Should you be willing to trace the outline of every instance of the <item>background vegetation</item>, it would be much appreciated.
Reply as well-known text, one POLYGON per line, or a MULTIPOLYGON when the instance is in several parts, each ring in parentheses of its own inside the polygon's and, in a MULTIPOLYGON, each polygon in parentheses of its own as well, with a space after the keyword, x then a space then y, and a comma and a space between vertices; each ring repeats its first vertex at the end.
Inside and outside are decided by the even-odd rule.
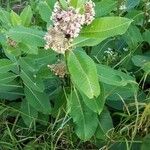
MULTIPOLYGON (((101 80, 101 92, 104 93, 100 95, 101 102, 100 103, 101 108, 97 108, 86 99, 87 104, 90 109, 101 113, 98 117, 98 126, 94 134, 90 137, 82 134, 83 127, 80 123, 79 128, 81 134, 76 134, 73 119, 74 114, 70 114, 66 108, 68 89, 68 81, 60 79, 51 72, 46 66, 56 62, 61 56, 56 54, 52 51, 45 51, 42 47, 44 42, 35 37, 26 36, 25 32, 35 33, 42 37, 44 32, 51 23, 50 18, 55 0, 0 0, 0 91, 0 149, 5 150, 33 150, 37 149, 41 150, 58 149, 89 149, 140 150, 149 150, 150 144, 150 53, 150 4, 149 0, 94 0, 95 4, 96 18, 119 16, 130 19, 131 24, 127 23, 124 28, 130 26, 124 34, 116 36, 115 32, 107 38, 96 44, 91 39, 90 44, 80 42, 76 47, 82 47, 88 56, 92 58, 96 64, 102 64, 97 67, 99 77, 101 80), (46 101, 42 106, 36 103, 36 98, 46 101), (41 89, 45 87, 46 94, 41 95, 41 89), (24 98, 24 94, 30 102, 30 106, 24 98), (15 28, 21 24, 25 27, 20 28, 15 28), (18 47, 13 40, 19 43, 18 47), (50 112, 47 106, 52 107, 50 112), (24 34, 19 35, 22 30, 24 34), (42 82, 44 78, 44 87, 42 82), (48 101, 51 100, 51 106, 48 101), (35 105, 36 109, 31 106, 35 105)), ((112 19, 108 23, 115 27, 115 21, 112 19)), ((94 114, 90 119, 91 123, 94 119, 94 114)), ((88 131, 93 132, 90 127, 88 131)))

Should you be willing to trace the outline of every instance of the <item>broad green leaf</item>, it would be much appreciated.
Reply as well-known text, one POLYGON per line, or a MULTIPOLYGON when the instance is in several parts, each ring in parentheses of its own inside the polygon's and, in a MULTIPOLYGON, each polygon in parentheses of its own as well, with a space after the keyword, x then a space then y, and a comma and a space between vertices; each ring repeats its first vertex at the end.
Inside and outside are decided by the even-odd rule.
POLYGON ((44 21, 48 23, 51 22, 50 18, 52 13, 52 9, 45 0, 44 3, 42 0, 38 5, 39 12, 41 17, 44 21))
POLYGON ((143 139, 143 142, 141 148, 141 150, 149 150, 150 144, 150 134, 146 135, 143 139))
POLYGON ((95 63, 94 62, 86 53, 79 50, 75 50, 77 51, 70 51, 67 58, 68 64, 69 74, 70 72, 72 82, 74 83, 76 87, 84 93, 87 97, 91 99, 95 97, 98 97, 100 93, 100 87, 99 85, 97 72, 95 63))
POLYGON ((135 79, 131 76, 122 72, 123 71, 117 70, 116 70, 105 65, 98 64, 97 67, 98 74, 99 76, 99 80, 104 83, 111 85, 120 86, 125 86, 129 83, 136 84, 136 83, 135 79))
POLYGON ((8 46, 7 49, 8 53, 9 53, 17 57, 21 55, 22 54, 33 54, 37 55, 38 53, 38 47, 30 45, 27 45, 23 43, 19 43, 18 42, 17 47, 12 47, 8 46))
POLYGON ((59 0, 59 2, 61 6, 64 10, 67 10, 68 6, 68 4, 66 0, 59 0))
POLYGON ((37 29, 33 29, 20 26, 18 27, 17 27, 10 29, 8 33, 7 32, 7 36, 8 36, 17 42, 21 42, 28 45, 43 47, 45 43, 43 38, 45 33, 44 32, 37 29))
POLYGON ((150 74, 150 61, 147 63, 145 63, 142 69, 147 73, 145 74, 150 74))
POLYGON ((57 60, 56 54, 52 53, 50 52, 52 51, 46 51, 42 50, 38 52, 38 55, 28 55, 27 57, 21 58, 19 60, 19 64, 21 65, 21 69, 22 68, 28 72, 30 72, 34 74, 35 76, 36 74, 41 68, 46 67, 47 67, 48 64, 52 64, 56 62, 57 60))
POLYGON ((129 10, 137 6, 138 4, 139 6, 140 0, 126 0, 125 5, 127 9, 128 10, 129 10))
MULTIPOLYGON (((135 101, 135 100, 134 96, 136 92, 138 92, 139 87, 137 86, 139 85, 129 84, 125 85, 127 86, 117 86, 105 84, 103 84, 104 89, 104 93, 105 97, 107 100, 106 99, 106 104, 112 108, 116 109, 117 110, 123 110, 125 105, 124 106, 124 101, 127 104, 134 103, 135 101)), ((140 97, 139 99, 141 99, 140 97)))
POLYGON ((143 26, 144 16, 144 12, 140 10, 133 9, 131 10, 124 16, 130 19, 133 19, 134 20, 132 24, 143 26))
POLYGON ((3 83, 7 83, 13 81, 14 79, 18 77, 18 75, 16 75, 10 72, 5 72, 7 73, 0 73, 0 84, 3 83))
POLYGON ((20 85, 19 84, 19 83, 14 79, 18 76, 12 73, 8 72, 6 73, 0 74, 0 98, 3 99, 11 100, 15 100, 22 97, 24 95, 22 86, 20 85))
POLYGON ((21 116, 23 120, 27 127, 31 128, 34 124, 35 126, 35 122, 38 116, 38 112, 32 107, 26 99, 24 99, 21 104, 21 110, 20 108, 21 114, 21 116))
POLYGON ((149 62, 150 62, 150 57, 142 55, 136 55, 132 57, 132 60, 134 64, 135 65, 139 67, 143 67, 144 65, 145 64, 149 62))
POLYGON ((54 4, 55 4, 57 0, 45 0, 47 4, 48 4, 51 9, 52 10, 53 10, 54 4))
POLYGON ((49 122, 49 115, 45 114, 39 112, 38 115, 38 117, 37 122, 42 125, 47 126, 49 122))
POLYGON ((150 72, 150 57, 142 55, 136 55, 134 56, 133 56, 132 60, 135 65, 142 68, 146 73, 147 74, 149 74, 150 72))
POLYGON ((148 30, 146 30, 143 34, 144 41, 148 42, 150 45, 150 31, 148 30))
POLYGON ((71 7, 72 5, 73 7, 78 9, 82 7, 84 5, 85 1, 86 0, 70 0, 71 7))
POLYGON ((102 17, 104 18, 96 19, 94 20, 91 25, 87 26, 86 27, 82 29, 81 34, 81 36, 86 37, 93 38, 106 39, 106 38, 118 35, 120 35, 124 34, 127 30, 132 21, 132 20, 126 18, 118 17, 102 17))
POLYGON ((70 110, 70 114, 73 119, 74 124, 75 122, 76 128, 75 126, 75 131, 79 138, 85 141, 89 140, 94 134, 98 125, 98 121, 96 113, 95 113, 85 105, 81 97, 80 96, 77 92, 72 92, 69 97, 69 105, 68 109, 70 110))
POLYGON ((94 112, 100 114, 102 112, 105 102, 104 93, 104 91, 101 84, 101 93, 97 98, 89 99, 88 97, 83 94, 82 93, 82 98, 84 102, 87 106, 88 107, 94 112))
POLYGON ((0 44, 4 45, 6 40, 6 38, 4 34, 5 33, 0 33, 0 44))
POLYGON ((15 82, 17 81, 12 81, 8 83, 0 83, 0 92, 11 91, 22 88, 22 86, 17 83, 15 82))
POLYGON ((12 24, 14 27, 22 24, 22 22, 20 16, 17 14, 12 10, 10 14, 12 24))
POLYGON ((26 57, 22 58, 22 56, 19 60, 19 64, 24 71, 28 73, 30 72, 31 73, 35 73, 39 70, 37 68, 39 67, 35 66, 34 61, 36 60, 26 57))
POLYGON ((108 108, 104 108, 104 109, 100 115, 98 121, 99 119, 98 123, 98 127, 96 131, 96 138, 104 140, 105 138, 106 140, 106 136, 107 132, 113 128, 113 124, 112 119, 108 110, 106 109, 108 108))
POLYGON ((32 107, 33 107, 38 111, 43 113, 44 114, 50 114, 51 110, 51 106, 50 104, 49 97, 43 92, 38 92, 32 89, 25 84, 25 93, 26 99, 32 107))
POLYGON ((0 73, 5 73, 13 69, 15 65, 16 64, 12 62, 8 59, 0 59, 0 73))
POLYGON ((37 73, 39 69, 40 65, 39 67, 36 63, 35 65, 35 61, 34 63, 35 59, 31 59, 27 57, 25 58, 20 58, 19 60, 19 64, 21 67, 21 71, 20 76, 24 82, 26 84, 31 88, 37 91, 42 92, 44 91, 44 84, 42 80, 37 79, 37 73))
POLYGON ((5 52, 8 51, 6 52, 17 58, 21 55, 21 50, 19 49, 21 49, 18 45, 15 47, 14 47, 7 45, 5 49, 5 52))
POLYGON ((0 21, 2 24, 4 28, 9 28, 11 26, 11 22, 10 13, 6 11, 2 8, 0 6, 0 21))
POLYGON ((33 14, 32 11, 31 6, 27 5, 29 6, 26 6, 23 10, 20 15, 22 21, 22 25, 25 26, 29 26, 31 22, 33 14))
POLYGON ((78 37, 73 40, 73 42, 72 46, 79 47, 89 46, 93 46, 97 45, 104 40, 106 39, 104 38, 100 39, 99 37, 99 39, 95 38, 83 37, 79 35, 78 37))
POLYGON ((14 87, 17 89, 13 89, 9 91, 9 89, 7 92, 8 87, 6 90, 2 91, 0 89, 0 98, 3 99, 10 100, 10 101, 18 99, 23 97, 24 95, 23 88, 19 87, 19 88, 14 87))
POLYGON ((117 1, 113 0, 102 0, 99 2, 97 2, 95 7, 96 17, 99 17, 104 16, 108 14, 117 7, 117 1))
POLYGON ((132 87, 132 84, 128 84, 125 86, 118 86, 106 84, 103 84, 105 95, 105 97, 109 100, 111 100, 115 102, 116 101, 120 100, 122 98, 125 100, 130 97, 133 97, 135 93, 136 90, 137 92, 138 88, 138 84, 137 86, 133 85, 132 87))
MULTIPOLYGON (((48 64, 52 64, 56 62, 57 60, 57 54, 55 52, 51 51, 46 51, 42 49, 38 51, 38 55, 28 55, 28 59, 29 58, 34 62, 36 63, 34 63, 36 68, 38 67, 36 66, 47 66, 48 64)), ((28 62, 30 61, 28 60, 27 60, 28 62)), ((32 65, 33 67, 33 62, 32 65)))
POLYGON ((43 85, 39 84, 38 83, 36 80, 36 78, 32 76, 32 74, 27 72, 23 70, 21 70, 21 72, 20 76, 22 79, 24 83, 25 84, 32 89, 38 91, 39 92, 43 92, 44 90, 44 89, 43 85))
POLYGON ((138 45, 139 44, 143 42, 143 38, 140 32, 139 28, 138 28, 135 26, 131 25, 127 31, 123 36, 126 42, 130 48, 136 48, 138 45))

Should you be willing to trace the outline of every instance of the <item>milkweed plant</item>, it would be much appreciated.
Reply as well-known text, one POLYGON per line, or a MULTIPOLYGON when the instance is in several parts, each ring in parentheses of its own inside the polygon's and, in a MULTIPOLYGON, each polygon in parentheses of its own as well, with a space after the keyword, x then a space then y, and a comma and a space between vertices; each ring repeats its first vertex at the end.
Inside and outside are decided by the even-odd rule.
MULTIPOLYGON (((136 38, 139 30, 136 25, 136 21, 140 27, 140 21, 128 16, 128 9, 132 9, 125 3, 121 3, 114 0, 99 1, 89 0, 44 0, 37 2, 33 2, 22 9, 17 11, 13 10, 7 11, 0 6, 0 42, 1 48, 0 71, 0 99, 2 99, 2 106, 5 104, 19 112, 18 121, 22 120, 24 126, 30 129, 38 130, 38 126, 45 126, 48 124, 55 124, 58 131, 69 125, 72 129, 73 133, 81 140, 86 141, 93 139, 105 140, 115 133, 114 123, 110 114, 112 109, 121 111, 125 109, 130 113, 126 105, 131 101, 135 106, 131 104, 135 109, 131 110, 138 110, 138 93, 143 89, 139 85, 135 74, 129 71, 131 66, 125 67, 124 63, 127 64, 126 57, 131 58, 131 55, 137 47, 136 42, 144 41, 136 38), (111 11, 108 7, 104 11, 105 3, 114 5, 111 11), (110 15, 105 14, 108 10, 110 15), (133 37, 136 41, 129 39, 133 37), (62 120, 58 118, 60 117, 64 118, 62 120), (127 103, 124 99, 128 99, 127 103)), ((145 77, 141 82, 146 80, 150 70, 148 64, 137 62, 142 59, 140 55, 132 57, 132 61, 138 68, 139 66, 143 69, 145 77)), ((134 133, 138 132, 138 127, 132 127, 134 133)), ((145 39, 149 34, 148 29, 144 34, 145 39)), ((138 124, 138 118, 136 118, 136 124, 138 124)), ((150 60, 147 57, 145 61, 150 60)), ((144 17, 148 17, 147 13, 144 17)), ((132 137, 135 137, 133 133, 132 137)))

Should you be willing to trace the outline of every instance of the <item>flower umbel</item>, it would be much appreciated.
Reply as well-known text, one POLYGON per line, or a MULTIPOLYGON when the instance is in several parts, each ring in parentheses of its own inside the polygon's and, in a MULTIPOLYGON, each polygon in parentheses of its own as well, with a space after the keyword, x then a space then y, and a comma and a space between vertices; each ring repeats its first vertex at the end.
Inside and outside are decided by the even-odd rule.
POLYGON ((50 28, 46 34, 44 38, 46 42, 45 49, 47 49, 51 48, 58 53, 64 54, 67 49, 69 48, 70 44, 70 43, 69 39, 65 38, 65 36, 62 31, 58 30, 54 28, 50 28))
POLYGON ((64 78, 67 73, 67 70, 66 65, 64 61, 59 61, 55 64, 49 65, 47 66, 52 70, 50 71, 55 72, 53 73, 61 78, 64 78))
POLYGON ((12 47, 16 47, 17 46, 17 42, 8 37, 7 41, 8 45, 12 47))
POLYGON ((85 24, 89 25, 90 24, 91 24, 94 19, 95 15, 95 9, 94 11, 95 3, 90 0, 89 1, 85 3, 85 24))
POLYGON ((69 0, 68 1, 68 8, 65 10, 62 9, 60 3, 58 2, 55 3, 53 12, 51 18, 51 19, 53 22, 53 27, 49 28, 49 29, 44 38, 46 42, 45 49, 47 49, 51 48, 58 53, 64 54, 66 50, 68 50, 69 49, 74 38, 76 38, 79 34, 84 24, 89 25, 94 19, 95 13, 94 8, 95 4, 90 0, 86 2, 84 6, 83 6, 85 11, 84 12, 82 15, 79 10, 71 6, 69 6, 69 0))
POLYGON ((62 10, 59 3, 57 2, 54 7, 54 13, 53 11, 52 16, 51 18, 54 24, 55 29, 60 30, 67 36, 71 38, 74 38, 78 36, 83 24, 84 24, 85 19, 84 15, 82 15, 78 12, 72 7, 68 7, 68 9, 66 10, 62 10))

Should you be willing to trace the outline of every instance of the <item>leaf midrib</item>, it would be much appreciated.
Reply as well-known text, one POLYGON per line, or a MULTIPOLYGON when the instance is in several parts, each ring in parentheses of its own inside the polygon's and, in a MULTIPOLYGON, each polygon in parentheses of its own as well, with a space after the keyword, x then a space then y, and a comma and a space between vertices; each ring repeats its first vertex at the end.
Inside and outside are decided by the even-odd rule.
POLYGON ((83 71, 83 73, 85 76, 88 82, 89 86, 90 94, 91 92, 93 98, 94 92, 93 91, 90 83, 91 83, 87 75, 86 74, 86 73, 82 67, 82 64, 81 66, 82 63, 81 64, 79 60, 73 52, 72 51, 73 55, 76 57, 76 61, 77 60, 81 70, 83 71))
POLYGON ((128 21, 124 23, 122 23, 122 24, 112 28, 108 28, 110 29, 100 31, 94 30, 91 31, 91 30, 86 31, 82 32, 81 33, 81 34, 84 33, 82 34, 87 33, 101 33, 110 31, 122 26, 125 26, 125 24, 128 24, 132 21, 128 21))

